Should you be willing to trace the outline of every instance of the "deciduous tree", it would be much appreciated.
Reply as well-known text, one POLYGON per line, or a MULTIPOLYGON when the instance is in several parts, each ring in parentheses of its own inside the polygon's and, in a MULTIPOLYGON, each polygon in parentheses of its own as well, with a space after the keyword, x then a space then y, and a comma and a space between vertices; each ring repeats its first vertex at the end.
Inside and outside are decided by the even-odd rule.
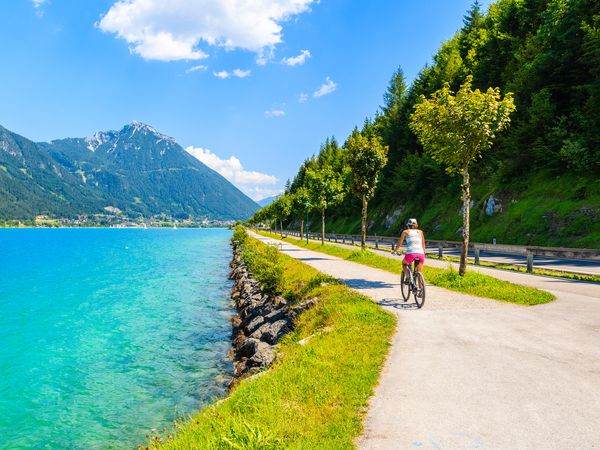
POLYGON ((343 198, 345 190, 344 179, 344 173, 339 171, 334 170, 330 164, 324 164, 319 166, 309 167, 306 172, 307 185, 311 206, 321 211, 322 225, 322 244, 324 244, 325 236, 325 214, 328 207, 338 204, 343 198))
MULTIPOLYGON (((305 186, 301 186, 291 195, 292 203, 292 211, 300 217, 300 233, 302 237, 304 235, 305 219, 304 221, 307 204, 309 200, 308 190, 305 186)), ((308 226, 308 224, 305 225, 308 226)))
POLYGON ((471 79, 470 75, 455 95, 447 84, 428 99, 422 96, 413 113, 410 125, 428 154, 439 163, 445 166, 448 172, 462 174, 463 206, 463 244, 461 253, 459 275, 464 275, 466 271, 466 262, 469 240, 469 213, 471 196, 469 171, 471 164, 481 157, 483 152, 490 148, 498 132, 509 126, 511 112, 515 109, 512 94, 508 93, 502 98, 499 88, 489 88, 485 93, 477 89, 473 91, 471 87, 471 79))
POLYGON ((287 219, 291 212, 292 207, 291 198, 288 194, 281 195, 269 205, 271 211, 275 219, 279 221, 280 229, 280 233, 283 238, 283 221, 287 219))
POLYGON ((351 187, 353 191, 362 201, 361 249, 366 249, 367 214, 368 202, 372 197, 375 191, 380 174, 387 162, 388 147, 382 145, 381 139, 378 135, 373 135, 369 137, 362 135, 356 127, 346 143, 347 155, 347 162, 350 169, 351 177, 351 187))

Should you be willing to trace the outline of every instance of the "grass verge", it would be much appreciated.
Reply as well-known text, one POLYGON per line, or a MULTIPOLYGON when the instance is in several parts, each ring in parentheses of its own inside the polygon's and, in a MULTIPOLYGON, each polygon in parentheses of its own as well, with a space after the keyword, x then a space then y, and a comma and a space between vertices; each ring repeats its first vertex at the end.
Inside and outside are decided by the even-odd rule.
MULTIPOLYGON (((460 277, 454 269, 441 269, 425 266, 424 273, 427 282, 433 285, 476 296, 528 306, 547 303, 555 299, 553 295, 547 292, 533 288, 512 283, 475 272, 468 272, 464 277, 460 277)), ((266 232, 260 232, 266 236, 286 241, 305 248, 335 256, 351 261, 398 274, 403 270, 401 260, 388 258, 369 251, 354 250, 334 245, 325 244, 315 241, 307 242, 290 236, 283 238, 278 234, 266 232)))
MULTIPOLYGON (((202 410, 189 420, 177 426, 175 437, 164 442, 151 441, 150 448, 181 449, 261 449, 353 448, 353 441, 362 431, 362 419, 368 399, 372 393, 388 350, 396 322, 395 318, 367 298, 341 284, 323 284, 321 280, 328 280, 320 272, 285 255, 280 255, 283 266, 283 290, 299 299, 319 297, 318 305, 300 315, 294 331, 283 339, 279 349, 280 355, 272 367, 258 376, 241 381, 227 398, 202 410)), ((247 245, 260 246, 266 245, 250 238, 247 245)))

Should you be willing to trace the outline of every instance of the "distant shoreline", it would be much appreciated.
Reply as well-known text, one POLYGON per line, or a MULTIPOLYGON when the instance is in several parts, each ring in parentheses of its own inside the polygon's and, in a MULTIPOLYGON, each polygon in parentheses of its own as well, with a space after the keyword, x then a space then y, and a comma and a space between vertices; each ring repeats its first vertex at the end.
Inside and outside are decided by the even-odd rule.
POLYGON ((82 227, 72 226, 54 226, 50 227, 38 226, 0 226, 0 230, 3 229, 228 229, 231 227, 225 226, 214 226, 208 227, 198 226, 160 227, 125 227, 103 226, 86 226, 82 227))

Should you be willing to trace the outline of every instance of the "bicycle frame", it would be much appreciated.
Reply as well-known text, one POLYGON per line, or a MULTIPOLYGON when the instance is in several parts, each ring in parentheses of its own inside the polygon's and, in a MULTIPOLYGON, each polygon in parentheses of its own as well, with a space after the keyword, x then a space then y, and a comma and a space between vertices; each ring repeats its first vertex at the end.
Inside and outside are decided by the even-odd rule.
POLYGON ((415 259, 412 264, 408 264, 406 265, 410 274, 409 279, 412 285, 414 282, 414 275, 416 271, 417 273, 417 265, 422 264, 422 263, 419 259, 415 259))

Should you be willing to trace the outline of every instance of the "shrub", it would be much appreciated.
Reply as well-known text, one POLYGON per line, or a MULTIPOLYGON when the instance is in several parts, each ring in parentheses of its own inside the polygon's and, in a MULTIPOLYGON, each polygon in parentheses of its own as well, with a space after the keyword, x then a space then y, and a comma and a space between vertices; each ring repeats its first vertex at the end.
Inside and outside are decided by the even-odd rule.
POLYGON ((280 254, 275 246, 269 245, 259 249, 255 248, 255 255, 258 255, 258 258, 254 260, 254 266, 251 270, 255 274, 255 278, 261 283, 262 290, 267 294, 273 296, 280 295, 283 291, 283 279, 284 269, 280 259, 280 254))
POLYGON ((248 234, 242 225, 237 225, 234 230, 233 237, 232 235, 232 240, 237 242, 239 245, 243 247, 246 243, 248 239, 248 234))
POLYGON ((260 282, 263 292, 271 296, 275 296, 279 295, 283 292, 284 278, 284 269, 280 259, 280 254, 275 246, 268 245, 260 246, 251 240, 245 230, 242 226, 236 226, 232 239, 240 245, 242 259, 254 276, 256 280, 260 282))

